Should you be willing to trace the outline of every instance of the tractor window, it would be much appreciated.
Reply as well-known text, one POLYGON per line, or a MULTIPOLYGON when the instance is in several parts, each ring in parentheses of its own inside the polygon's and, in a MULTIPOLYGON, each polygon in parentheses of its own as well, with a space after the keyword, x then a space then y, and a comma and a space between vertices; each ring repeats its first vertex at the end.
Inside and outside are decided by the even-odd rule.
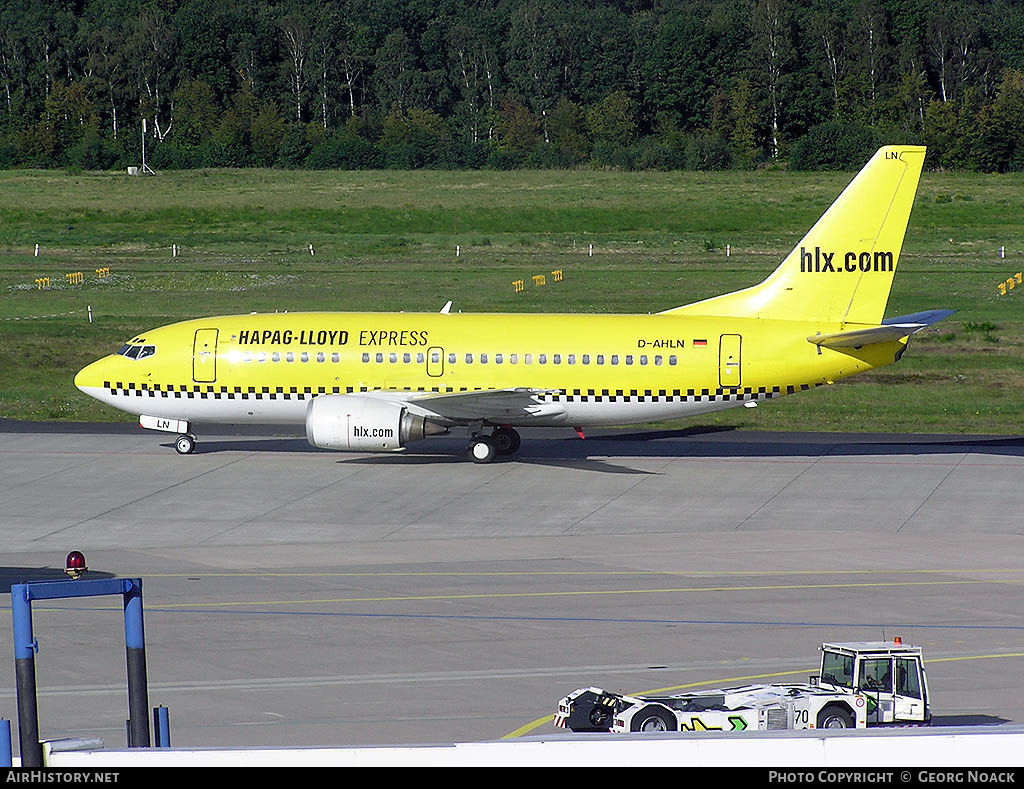
POLYGON ((911 659, 901 658, 896 658, 896 664, 897 668, 896 675, 896 693, 898 695, 920 699, 921 697, 921 690, 918 666, 917 661, 911 659))
POLYGON ((863 690, 871 690, 891 693, 893 689, 891 662, 890 658, 877 658, 875 659, 864 659, 861 663, 858 681, 858 686, 863 690))
POLYGON ((821 674, 821 680, 838 686, 852 688, 853 682, 853 657, 833 652, 825 651, 823 655, 821 674))

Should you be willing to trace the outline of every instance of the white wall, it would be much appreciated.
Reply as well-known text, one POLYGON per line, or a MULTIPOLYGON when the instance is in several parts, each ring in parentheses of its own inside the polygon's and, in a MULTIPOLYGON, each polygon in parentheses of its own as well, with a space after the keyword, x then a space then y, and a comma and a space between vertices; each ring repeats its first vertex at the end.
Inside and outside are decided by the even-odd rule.
POLYGON ((139 749, 53 752, 49 744, 44 748, 47 767, 99 770, 116 767, 143 766, 545 766, 574 765, 597 766, 750 766, 800 768, 878 767, 916 765, 951 767, 1018 767, 1024 750, 1024 726, 937 729, 879 729, 862 732, 783 732, 770 734, 617 736, 611 735, 559 735, 488 742, 426 746, 260 749, 139 749))

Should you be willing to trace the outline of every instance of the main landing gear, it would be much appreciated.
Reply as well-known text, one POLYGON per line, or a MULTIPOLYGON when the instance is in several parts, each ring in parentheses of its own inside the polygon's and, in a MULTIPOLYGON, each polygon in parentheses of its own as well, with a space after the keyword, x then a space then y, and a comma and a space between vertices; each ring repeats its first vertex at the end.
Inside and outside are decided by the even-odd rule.
POLYGON ((178 453, 184 455, 191 454, 194 452, 196 444, 196 437, 190 433, 186 433, 178 436, 175 442, 175 448, 178 453))
POLYGON ((517 431, 509 427, 496 427, 490 436, 474 434, 471 438, 468 449, 468 456, 475 463, 488 463, 492 461, 499 455, 512 455, 520 448, 521 438, 517 431))

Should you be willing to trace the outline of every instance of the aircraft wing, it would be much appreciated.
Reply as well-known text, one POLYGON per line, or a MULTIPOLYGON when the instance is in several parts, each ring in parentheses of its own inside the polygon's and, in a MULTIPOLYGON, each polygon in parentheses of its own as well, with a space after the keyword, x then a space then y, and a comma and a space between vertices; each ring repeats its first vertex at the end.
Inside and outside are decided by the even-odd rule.
POLYGON ((427 393, 405 398, 405 402, 417 408, 452 421, 467 422, 486 420, 494 422, 519 421, 524 419, 556 417, 564 413, 563 404, 555 402, 544 402, 540 396, 556 392, 549 390, 522 388, 481 390, 451 393, 427 393))
POLYGON ((911 335, 953 314, 954 310, 932 310, 886 319, 879 326, 827 334, 810 336, 806 340, 817 345, 832 348, 857 348, 867 345, 888 342, 894 342, 911 335))

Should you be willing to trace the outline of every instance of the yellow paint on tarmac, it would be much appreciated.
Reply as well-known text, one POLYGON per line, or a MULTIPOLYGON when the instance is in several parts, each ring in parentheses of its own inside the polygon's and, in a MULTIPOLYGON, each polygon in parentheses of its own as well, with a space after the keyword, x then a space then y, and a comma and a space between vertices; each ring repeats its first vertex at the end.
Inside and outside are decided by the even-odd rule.
POLYGON ((164 610, 182 608, 202 608, 256 606, 312 605, 393 602, 542 598, 657 594, 719 593, 757 591, 778 591, 925 586, 1021 583, 1014 581, 977 579, 965 580, 847 583, 841 584, 802 584, 657 588, 639 589, 587 590, 533 592, 481 593, 332 598, 285 600, 242 601, 229 601, 200 603, 160 604, 147 603, 147 610, 164 610))
POLYGON ((505 599, 576 597, 628 595, 685 594, 777 591, 941 586, 946 585, 1011 584, 1018 585, 1023 581, 1000 579, 951 579, 928 581, 900 581, 817 584, 801 584, 669 587, 626 589, 475 593, 420 595, 396 595, 365 597, 312 598, 302 599, 222 601, 177 603, 155 603, 150 600, 146 605, 147 610, 163 610, 238 607, 347 604, 367 603, 505 599))
MULTIPOLYGON (((628 570, 616 571, 598 569, 580 571, 551 570, 547 571, 468 571, 390 572, 232 572, 146 573, 145 578, 278 578, 333 577, 343 578, 376 577, 386 578, 449 577, 553 577, 594 576, 596 571, 603 577, 632 576, 682 576, 705 577, 739 576, 860 575, 882 574, 891 575, 894 568, 877 569, 779 570, 628 570)), ((985 573, 1024 573, 1024 568, 1012 568, 899 569, 901 574, 962 574, 985 573)))

